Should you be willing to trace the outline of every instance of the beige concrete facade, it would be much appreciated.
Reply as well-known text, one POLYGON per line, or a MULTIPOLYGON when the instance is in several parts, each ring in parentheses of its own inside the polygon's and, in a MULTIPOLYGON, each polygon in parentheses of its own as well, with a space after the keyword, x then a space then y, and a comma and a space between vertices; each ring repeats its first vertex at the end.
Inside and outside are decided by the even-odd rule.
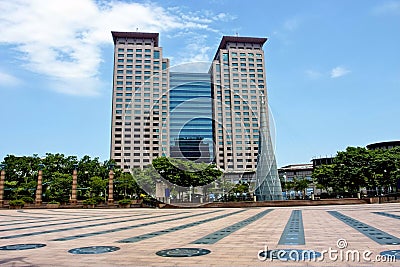
POLYGON ((218 166, 228 172, 235 171, 255 171, 258 151, 259 110, 260 106, 259 98, 262 94, 266 95, 264 67, 264 55, 261 47, 264 40, 260 38, 259 43, 246 43, 246 37, 237 38, 236 42, 227 42, 219 50, 212 65, 212 75, 214 102, 213 110, 216 147, 215 155, 218 166))
POLYGON ((151 163, 152 158, 169 154, 168 120, 169 114, 168 94, 169 86, 169 60, 163 57, 162 48, 158 46, 158 33, 122 32, 112 32, 114 43, 114 66, 112 108, 111 147, 111 157, 125 171, 135 168, 141 168, 151 163))
POLYGON ((264 52, 262 48, 267 38, 241 37, 224 36, 212 63, 212 66, 210 70, 213 84, 212 92, 213 98, 213 111, 215 152, 216 162, 219 167, 225 170, 227 178, 232 176, 234 180, 241 179, 244 172, 250 173, 256 170, 257 162, 259 136, 260 98, 267 95, 264 52))

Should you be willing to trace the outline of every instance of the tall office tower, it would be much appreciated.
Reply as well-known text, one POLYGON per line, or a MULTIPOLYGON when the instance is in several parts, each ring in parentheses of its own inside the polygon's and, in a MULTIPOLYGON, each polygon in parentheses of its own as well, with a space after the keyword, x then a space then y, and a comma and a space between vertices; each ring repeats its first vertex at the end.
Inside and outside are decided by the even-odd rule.
POLYGON ((213 131, 215 143, 215 152, 216 164, 225 170, 225 177, 231 177, 233 180, 242 179, 245 173, 254 173, 257 165, 257 160, 259 140, 260 118, 260 100, 262 95, 266 98, 266 83, 263 46, 267 38, 242 37, 224 36, 222 39, 211 66, 210 71, 212 79, 213 117, 213 131))
POLYGON ((212 134, 212 115, 211 92, 210 75, 207 73, 197 73, 175 72, 170 71, 170 90, 169 94, 170 100, 170 116, 169 120, 170 126, 170 157, 189 160, 197 162, 212 162, 213 147, 212 134))
POLYGON ((111 144, 111 157, 124 171, 128 171, 132 168, 142 168, 151 163, 153 158, 163 155, 169 155, 169 137, 168 133, 169 103, 168 91, 169 87, 169 60, 162 57, 162 48, 158 46, 159 33, 125 32, 112 32, 114 44, 114 65, 112 111, 111 144))

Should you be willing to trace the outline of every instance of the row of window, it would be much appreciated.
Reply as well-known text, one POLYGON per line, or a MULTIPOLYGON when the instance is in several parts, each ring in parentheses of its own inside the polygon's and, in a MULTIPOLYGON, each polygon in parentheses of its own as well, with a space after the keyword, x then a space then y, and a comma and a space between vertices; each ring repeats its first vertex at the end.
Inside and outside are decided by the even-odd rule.
MULTIPOLYGON (((134 94, 135 98, 135 102, 149 102, 158 103, 159 101, 159 99, 158 88, 157 91, 153 91, 153 101, 152 101, 149 99, 142 99, 141 96, 142 96, 140 92, 134 94)), ((128 92, 122 93, 117 92, 115 95, 118 97, 124 97, 122 96, 128 97, 132 97, 133 95, 133 94, 128 92)), ((162 104, 167 104, 167 102, 166 100, 162 100, 162 104)), ((166 97, 163 97, 163 99, 166 99, 166 97)), ((117 101, 120 102, 124 102, 122 101, 117 101)), ((144 91, 148 91, 150 90, 146 90, 144 91)), ((146 97, 150 97, 149 95, 146 97)), ((146 93, 149 94, 151 93, 146 93)))
MULTIPOLYGON (((257 146, 253 146, 245 147, 237 146, 239 147, 235 147, 236 152, 237 151, 246 150, 258 150, 258 147, 257 146)), ((231 151, 232 149, 233 148, 228 146, 226 147, 225 148, 226 151, 231 151)), ((220 150, 223 151, 224 151, 224 147, 220 147, 220 150)))
POLYGON ((157 77, 148 76, 144 75, 145 76, 139 75, 137 75, 133 77, 132 75, 118 75, 117 74, 116 79, 120 79, 133 80, 131 79, 140 80, 147 80, 152 79, 152 81, 159 81, 159 78, 157 77))
MULTIPOLYGON (((144 139, 142 138, 149 138, 151 137, 150 134, 143 134, 145 135, 138 134, 134 134, 133 137, 133 138, 137 139, 136 138, 144 139)), ((132 135, 128 133, 124 135, 124 138, 128 139, 132 138, 132 135)), ((122 134, 118 134, 118 133, 114 135, 114 137, 115 139, 122 138, 122 134)), ((162 135, 162 139, 165 140, 167 139, 167 137, 166 135, 162 135)), ((154 136, 159 136, 157 135, 153 135, 152 139, 153 138, 158 138, 154 136)), ((162 142, 163 145, 166 145, 166 143, 162 142)))
MULTIPOLYGON (((255 74, 249 73, 250 74, 246 73, 242 73, 241 72, 240 77, 244 78, 247 77, 251 77, 249 78, 255 77, 255 74)), ((234 73, 228 74, 230 73, 226 73, 222 76, 224 76, 224 78, 229 78, 230 76, 230 75, 234 77, 239 77, 239 74, 238 73, 234 73)), ((259 78, 263 78, 263 74, 257 74, 258 79, 259 78)), ((221 74, 217 73, 219 74, 216 74, 216 77, 219 78, 221 77, 221 74)))
MULTIPOLYGON (((133 128, 134 132, 138 132, 142 131, 146 132, 150 132, 150 129, 148 128, 133 128)), ((155 133, 156 133, 160 132, 158 128, 154 128, 152 132, 155 133)), ((121 132, 122 130, 122 128, 115 128, 115 132, 121 132)), ((125 131, 128 132, 132 131, 132 128, 125 128, 125 131)), ((164 130, 162 131, 166 132, 166 130, 164 130)))
MULTIPOLYGON (((158 151, 159 149, 159 147, 155 146, 151 146, 146 147, 133 147, 133 150, 143 150, 150 151, 148 150, 158 151)), ((119 146, 116 146, 114 149, 117 151, 122 149, 123 148, 119 146)), ((124 150, 131 150, 131 147, 129 146, 125 146, 127 147, 123 147, 124 150)))
MULTIPOLYGON (((245 122, 250 121, 250 118, 248 117, 239 118, 241 117, 235 117, 235 120, 233 120, 237 122, 241 121, 239 122, 243 121, 245 122)), ((256 118, 253 117, 252 119, 251 117, 251 121, 256 122, 258 121, 258 118, 254 117, 256 118)), ((223 128, 223 125, 222 124, 218 124, 218 128, 223 128)), ((230 124, 224 124, 227 125, 232 125, 230 124)))
MULTIPOLYGON (((146 105, 142 108, 146 109, 142 111, 141 109, 133 110, 133 114, 137 115, 146 114, 150 114, 150 110, 151 108, 146 105)), ((123 114, 123 111, 121 110, 116 110, 116 114, 119 115, 123 114)), ((126 116, 125 115, 124 120, 132 120, 132 117, 130 116, 126 116)), ((162 106, 162 110, 167 110, 169 109, 165 106, 162 106)), ((125 111, 125 114, 132 114, 132 111, 125 111)), ((122 119, 122 116, 116 116, 117 119, 122 119)), ((167 114, 166 112, 162 112, 165 113, 165 117, 167 114)), ((163 118, 163 120, 164 122, 166 118, 163 118)), ((158 121, 158 118, 157 119, 158 121)))
MULTIPOLYGON (((245 159, 245 162, 257 162, 257 158, 254 158, 254 160, 250 158, 245 159)), ((236 162, 244 162, 244 159, 236 159, 235 163, 236 162)), ((230 159, 226 159, 227 162, 234 162, 233 159, 229 158, 230 159)), ((223 162, 223 160, 220 160, 220 162, 223 162)))
MULTIPOLYGON (((244 153, 240 152, 237 152, 236 155, 238 157, 244 157, 242 156, 248 157, 252 157, 252 154, 254 157, 258 156, 258 153, 252 153, 248 152, 244 153)), ((227 153, 227 157, 231 157, 232 155, 232 153, 227 153)), ((222 153, 219 154, 220 157, 224 157, 224 154, 222 153)))
MULTIPOLYGON (((133 144, 150 144, 150 140, 135 140, 134 139, 133 144)), ((125 144, 130 144, 133 142, 130 140, 124 140, 124 144, 127 145, 125 144)), ((122 140, 115 140, 114 144, 121 144, 122 140)), ((155 139, 157 139, 160 137, 157 135, 153 135, 154 140, 155 139)), ((157 140, 152 142, 154 144, 159 144, 159 140, 158 142, 157 140)))
MULTIPOLYGON (((118 52, 125 52, 123 51, 132 52, 134 51, 134 49, 126 48, 128 49, 122 48, 118 48, 118 52)), ((143 52, 143 49, 139 48, 135 49, 136 52, 141 52, 139 53, 143 52)), ((144 52, 149 53, 151 52, 151 49, 145 49, 144 48, 144 52)))
MULTIPOLYGON (((228 61, 229 57, 229 54, 227 53, 223 53, 222 56, 222 60, 224 61, 228 61)), ((238 60, 237 56, 238 56, 237 52, 231 52, 232 61, 233 60, 238 60)), ((242 60, 242 59, 246 60, 246 53, 239 53, 239 57, 245 57, 240 59, 242 60)), ((262 60, 262 55, 261 53, 257 53, 255 54, 258 59, 262 60)), ((247 53, 247 57, 252 58, 250 57, 254 57, 254 53, 247 53)))
MULTIPOLYGON (((255 166, 251 165, 246 165, 246 169, 252 169, 257 167, 254 165, 255 166)), ((243 169, 244 167, 244 165, 237 165, 236 169, 243 169)), ((233 165, 229 165, 228 164, 227 169, 235 169, 233 165)), ((224 164, 219 164, 219 167, 224 169, 225 165, 224 167, 224 164)), ((222 161, 221 163, 223 163, 222 161)))
MULTIPOLYGON (((238 111, 234 112, 235 113, 231 112, 225 112, 225 117, 228 118, 228 117, 230 118, 233 113, 233 116, 238 116, 240 117, 243 113, 243 116, 250 116, 250 113, 246 111, 242 112, 238 111)), ((256 112, 251 113, 252 117, 258 118, 258 113, 256 112)), ((223 114, 222 113, 218 113, 219 120, 221 118, 223 114)))
MULTIPOLYGON (((136 57, 142 57, 142 55, 143 49, 139 48, 136 48, 135 50, 132 48, 127 48, 125 51, 125 48, 118 48, 118 53, 125 53, 125 52, 130 53, 136 52, 136 57)), ((153 53, 153 57, 157 59, 161 58, 160 57, 160 51, 155 50, 153 53)), ((151 53, 152 51, 152 49, 144 49, 144 53, 151 53)), ((143 56, 147 57, 151 57, 151 54, 146 54, 143 56)), ((127 53, 128 57, 132 57, 133 56, 132 54, 128 54, 127 53), (130 56, 128 55, 132 55, 130 56)), ((120 54, 118 54, 119 57, 120 54)))
MULTIPOLYGON (((136 157, 149 157, 151 154, 147 152, 142 153, 138 153, 124 152, 123 154, 119 152, 115 152, 114 155, 114 156, 121 157, 123 155, 125 157, 135 156, 136 157)), ((156 157, 160 154, 158 153, 153 153, 152 156, 154 157, 156 157)), ((124 161, 128 162, 130 161, 126 161, 130 159, 124 159, 124 161)))
MULTIPOLYGON (((124 84, 127 85, 131 85, 140 86, 145 85, 143 86, 149 85, 150 87, 151 83, 152 82, 145 81, 147 82, 141 82, 143 81, 138 82, 134 82, 134 83, 131 81, 116 81, 116 85, 119 86, 116 88, 121 87, 121 89, 124 84)), ((162 84, 163 89, 164 88, 167 88, 167 84, 162 84)), ((154 86, 159 86, 159 83, 154 83, 154 86)), ((160 88, 155 88, 158 89, 160 88)))
MULTIPOLYGON (((235 135, 235 138, 238 139, 242 139, 242 138, 246 139, 250 139, 251 137, 251 135, 242 135, 238 134, 240 135, 235 135)), ((220 135, 219 137, 218 135, 219 139, 223 139, 227 140, 232 139, 232 136, 231 135, 227 135, 223 136, 220 135), (224 137, 226 138, 223 138, 224 137)), ((253 137, 252 135, 253 139, 258 140, 258 135, 253 135, 253 137)))
MULTIPOLYGON (((137 126, 142 126, 140 125, 147 126, 151 126, 158 127, 159 125, 159 123, 157 122, 149 123, 151 122, 143 122, 143 123, 139 121, 137 121, 132 125, 137 126)), ((122 122, 118 121, 114 124, 116 125, 119 126, 117 125, 122 125, 122 122)), ((131 125, 131 122, 125 122, 125 125, 131 125)))
MULTIPOLYGON (((132 64, 117 64, 117 69, 125 69, 123 68, 129 69, 133 69, 134 65, 132 64)), ((145 65, 139 64, 141 65, 135 65, 136 70, 137 69, 141 69, 143 65, 144 66, 143 68, 147 69, 151 69, 151 65, 145 65)), ((166 70, 167 68, 168 67, 166 62, 163 62, 162 65, 162 70, 166 70)), ((160 67, 158 66, 153 66, 152 70, 160 70, 160 67)), ((127 60, 127 63, 133 63, 133 61, 131 61, 127 60)), ((146 62, 145 60, 145 64, 148 64, 152 62, 146 62)))
MULTIPOLYGON (((231 52, 232 57, 233 56, 237 56, 238 54, 239 53, 235 52, 231 52)), ((254 53, 247 53, 247 55, 248 56, 250 57, 254 57, 254 53)), ((241 57, 246 56, 246 54, 246 53, 243 53, 244 52, 240 53, 239 54, 241 57)), ((258 53, 256 53, 256 57, 262 57, 262 54, 258 53)))
MULTIPOLYGON (((150 91, 155 92, 159 92, 159 87, 135 87, 135 92, 145 91, 149 92, 150 91)), ((115 90, 120 91, 132 91, 133 89, 133 87, 127 87, 119 86, 115 88, 117 89, 115 90)), ((165 89, 162 90, 163 93, 167 93, 167 90, 165 89)))

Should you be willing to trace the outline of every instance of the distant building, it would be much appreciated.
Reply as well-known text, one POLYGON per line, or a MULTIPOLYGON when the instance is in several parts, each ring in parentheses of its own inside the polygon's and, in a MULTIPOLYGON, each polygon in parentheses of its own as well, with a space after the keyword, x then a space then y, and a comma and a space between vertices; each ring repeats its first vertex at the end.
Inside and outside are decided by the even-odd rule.
MULTIPOLYGON (((279 178, 284 182, 292 182, 296 179, 297 180, 306 180, 310 181, 308 187, 305 191, 306 196, 311 196, 312 193, 321 193, 316 191, 315 184, 312 183, 313 164, 293 164, 282 167, 278 169, 279 178)), ((284 198, 291 199, 295 198, 297 195, 302 194, 302 192, 288 191, 283 191, 284 198)))
POLYGON ((400 141, 387 141, 383 142, 373 143, 366 146, 368 150, 385 149, 383 150, 389 149, 400 146, 400 141))
POLYGON ((289 165, 279 168, 278 171, 279 177, 280 177, 289 182, 294 180, 295 178, 297 179, 301 179, 312 180, 311 176, 312 174, 313 168, 313 164, 292 164, 294 165, 289 165))
POLYGON ((322 157, 320 158, 316 158, 311 160, 312 162, 312 164, 313 168, 314 168, 321 165, 329 165, 334 163, 334 157, 322 157))

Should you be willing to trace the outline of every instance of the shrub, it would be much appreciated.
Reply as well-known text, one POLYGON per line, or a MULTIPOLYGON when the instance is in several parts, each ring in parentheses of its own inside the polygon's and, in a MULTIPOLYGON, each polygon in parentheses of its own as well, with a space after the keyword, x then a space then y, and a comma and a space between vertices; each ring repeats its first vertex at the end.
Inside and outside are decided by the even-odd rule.
POLYGON ((26 203, 33 203, 34 201, 35 200, 31 197, 27 196, 23 196, 22 198, 21 196, 21 200, 25 202, 26 203))
POLYGON ((92 198, 88 198, 90 199, 83 200, 82 204, 83 203, 85 205, 96 205, 98 203, 96 199, 92 198))
POLYGON ((48 202, 48 204, 59 204, 61 203, 55 200, 50 200, 52 201, 48 202))
POLYGON ((123 200, 119 200, 118 203, 120 205, 127 205, 131 203, 131 199, 121 199, 123 200))
POLYGON ((25 203, 22 199, 19 199, 15 200, 11 200, 9 203, 10 206, 19 206, 23 207, 25 203))
POLYGON ((97 202, 95 203, 93 204, 98 204, 102 202, 105 202, 105 198, 101 196, 95 196, 90 199, 92 199, 97 202))

